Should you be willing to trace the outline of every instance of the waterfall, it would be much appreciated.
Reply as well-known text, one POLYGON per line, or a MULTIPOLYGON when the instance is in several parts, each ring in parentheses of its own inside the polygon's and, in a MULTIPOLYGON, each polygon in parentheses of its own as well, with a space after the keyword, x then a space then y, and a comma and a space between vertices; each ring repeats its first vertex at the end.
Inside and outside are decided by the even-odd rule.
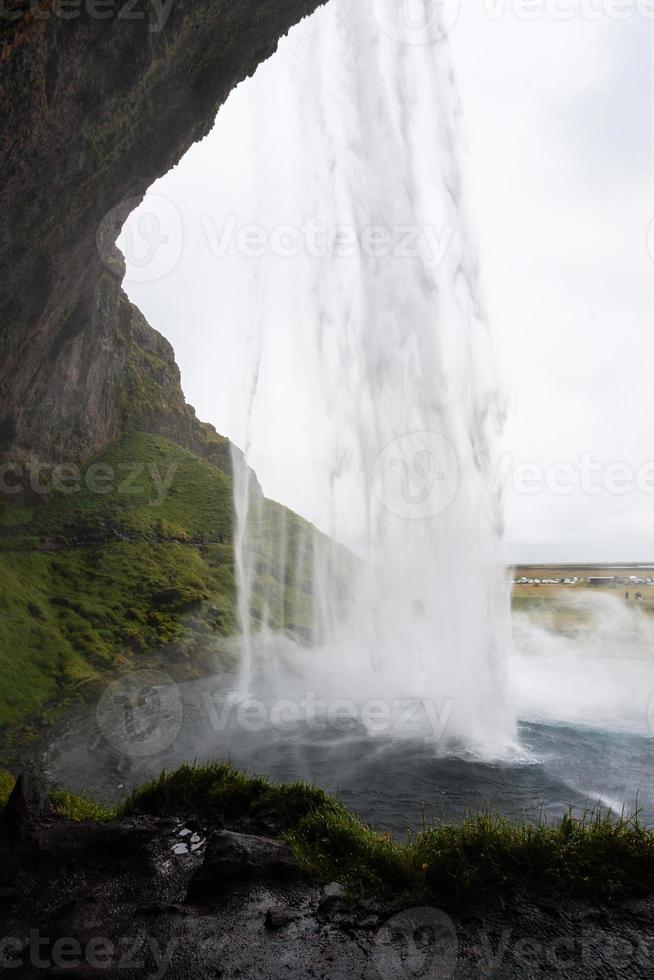
POLYGON ((236 544, 243 650, 240 692, 243 697, 259 684, 288 696, 291 676, 297 689, 320 697, 323 706, 344 699, 360 704, 375 699, 377 716, 384 717, 383 704, 417 703, 426 719, 439 719, 438 746, 498 756, 514 743, 515 725, 507 693, 506 665, 510 647, 508 588, 500 561, 501 501, 488 487, 502 407, 493 370, 493 344, 480 302, 476 253, 468 231, 461 170, 460 112, 443 24, 410 20, 408 4, 390 0, 332 0, 282 41, 278 53, 240 88, 238 109, 248 121, 255 184, 249 189, 256 228, 245 236, 239 317, 246 330, 241 446, 266 488, 265 455, 272 467, 280 440, 304 461, 311 502, 306 515, 352 552, 351 561, 301 520, 285 528, 281 511, 266 503, 245 467, 235 481, 238 534, 236 544), (279 572, 289 584, 288 596, 279 593, 279 572))

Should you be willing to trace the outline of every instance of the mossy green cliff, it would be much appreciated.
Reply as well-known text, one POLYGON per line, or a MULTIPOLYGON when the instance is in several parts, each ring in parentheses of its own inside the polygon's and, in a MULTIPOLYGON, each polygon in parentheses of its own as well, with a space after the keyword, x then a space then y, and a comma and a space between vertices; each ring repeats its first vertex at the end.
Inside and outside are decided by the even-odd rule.
MULTIPOLYGON (((237 629, 232 478, 214 465, 160 436, 137 432, 118 441, 78 469, 39 467, 33 458, 21 471, 21 485, 17 473, 5 474, 6 487, 27 485, 32 495, 26 500, 26 491, 0 499, 0 727, 23 720, 49 705, 76 696, 93 697, 109 676, 136 666, 162 666, 180 678, 195 677, 233 664, 235 646, 229 639, 237 629)), ((289 582, 294 540, 308 527, 300 518, 274 503, 263 500, 261 514, 268 544, 260 544, 253 610, 255 620, 262 601, 256 590, 277 597, 272 609, 279 625, 301 637, 309 627, 310 595, 296 592, 289 582), (289 569, 276 566, 269 549, 276 528, 287 537, 289 569)))

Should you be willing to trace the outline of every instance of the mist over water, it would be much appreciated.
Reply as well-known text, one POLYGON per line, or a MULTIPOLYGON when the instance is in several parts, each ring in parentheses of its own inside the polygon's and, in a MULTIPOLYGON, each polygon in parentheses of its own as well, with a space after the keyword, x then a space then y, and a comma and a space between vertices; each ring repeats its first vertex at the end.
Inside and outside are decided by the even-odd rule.
MULTIPOLYGON (((228 759, 242 769, 282 780, 307 779, 334 793, 365 820, 399 834, 420 824, 422 802, 428 814, 459 820, 467 810, 488 807, 511 818, 558 819, 572 806, 578 813, 599 803, 616 813, 640 810, 643 821, 654 826, 652 768, 654 667, 651 660, 654 620, 634 604, 625 606, 617 596, 581 593, 539 610, 534 604, 514 618, 515 652, 510 659, 510 690, 518 721, 519 756, 490 760, 471 753, 452 752, 446 741, 430 738, 426 725, 435 719, 388 698, 392 727, 365 723, 365 707, 352 714, 358 681, 355 671, 340 679, 329 678, 327 657, 311 674, 314 690, 308 690, 300 656, 314 653, 295 650, 284 637, 267 638, 261 651, 254 636, 254 661, 265 655, 266 668, 252 671, 250 699, 238 701, 229 695, 230 679, 223 674, 178 686, 156 676, 147 682, 138 674, 130 678, 138 697, 129 730, 124 727, 125 689, 94 710, 73 712, 54 727, 44 761, 50 780, 107 800, 120 800, 131 787, 183 762, 228 759), (320 700, 329 689, 346 691, 335 712, 326 714, 320 700), (304 703, 303 711, 294 715, 289 709, 304 703)), ((436 735, 449 723, 447 712, 435 716, 436 735)), ((369 695, 369 673, 362 667, 361 695, 369 695)))
MULTIPOLYGON (((273 460, 279 427, 291 425, 299 454, 306 453, 325 532, 354 548, 359 560, 343 589, 328 562, 314 561, 312 648, 290 656, 300 684, 327 699, 421 698, 448 715, 445 740, 489 757, 503 755, 515 742, 515 720, 509 705, 506 667, 510 643, 508 593, 500 567, 498 502, 486 490, 481 472, 492 453, 499 403, 492 372, 492 345, 480 306, 476 255, 468 235, 459 157, 459 108, 446 45, 432 24, 412 27, 412 44, 403 43, 405 9, 391 0, 334 0, 293 32, 270 63, 249 82, 240 109, 250 114, 259 167, 251 205, 256 221, 280 246, 257 259, 241 312, 249 330, 241 431, 246 460, 253 466, 266 454, 273 460), (301 228, 305 247, 291 256, 279 253, 301 228)), ((269 678, 280 648, 263 604, 252 621, 255 539, 261 540, 261 515, 247 473, 236 479, 237 549, 243 653, 239 696, 248 696, 257 670, 269 678)), ((287 562, 268 547, 272 562, 287 562)))
POLYGON ((584 592, 568 594, 563 598, 529 612, 514 612, 514 651, 510 659, 511 697, 522 720, 575 725, 603 731, 652 735, 654 715, 654 618, 643 611, 636 602, 625 603, 620 594, 584 592))

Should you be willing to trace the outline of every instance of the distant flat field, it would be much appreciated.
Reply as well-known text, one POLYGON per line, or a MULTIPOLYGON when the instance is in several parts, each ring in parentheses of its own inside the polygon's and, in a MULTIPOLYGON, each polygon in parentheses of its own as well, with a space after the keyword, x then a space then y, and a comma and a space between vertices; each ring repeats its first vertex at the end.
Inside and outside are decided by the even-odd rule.
POLYGON ((517 584, 513 586, 513 597, 518 598, 560 598, 582 590, 606 592, 622 596, 629 590, 631 600, 635 601, 635 593, 640 592, 645 602, 654 602, 654 584, 616 584, 609 583, 598 585, 589 583, 588 578, 614 577, 618 579, 627 579, 631 576, 642 578, 654 578, 654 563, 647 565, 626 564, 576 565, 520 565, 509 569, 509 578, 516 581, 521 578, 538 579, 561 579, 577 577, 579 581, 573 585, 557 584, 517 584))

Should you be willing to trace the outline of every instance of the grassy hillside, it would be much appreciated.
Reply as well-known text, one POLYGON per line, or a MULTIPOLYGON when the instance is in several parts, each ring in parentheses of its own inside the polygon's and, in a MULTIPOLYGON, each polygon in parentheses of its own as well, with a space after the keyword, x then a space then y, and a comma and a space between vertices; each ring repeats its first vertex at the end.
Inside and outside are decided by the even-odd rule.
MULTIPOLYGON (((30 504, 0 498, 0 727, 23 720, 53 700, 92 695, 107 675, 136 666, 165 666, 177 676, 196 676, 229 661, 234 645, 224 642, 237 625, 233 540, 232 480, 226 473, 161 437, 139 433, 113 445, 80 473, 31 474, 48 492, 30 493, 30 504)), ((289 567, 281 567, 260 546, 255 587, 278 598, 276 613, 281 625, 301 633, 308 627, 308 602, 306 581, 285 589, 294 543, 308 526, 300 518, 267 501, 261 507, 261 523, 286 535, 289 542, 289 567)))

